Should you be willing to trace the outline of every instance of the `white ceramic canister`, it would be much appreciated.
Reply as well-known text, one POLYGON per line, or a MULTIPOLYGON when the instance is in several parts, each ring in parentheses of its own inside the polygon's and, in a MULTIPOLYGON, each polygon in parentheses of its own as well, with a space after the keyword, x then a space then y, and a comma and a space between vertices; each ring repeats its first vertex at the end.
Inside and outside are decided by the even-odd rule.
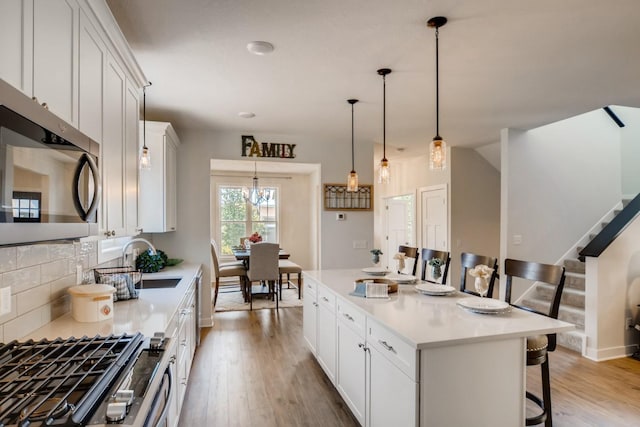
POLYGON ((113 295, 116 291, 114 286, 103 284, 89 284, 70 287, 68 291, 72 298, 71 305, 71 311, 73 319, 79 322, 96 322, 106 320, 113 317, 113 295))

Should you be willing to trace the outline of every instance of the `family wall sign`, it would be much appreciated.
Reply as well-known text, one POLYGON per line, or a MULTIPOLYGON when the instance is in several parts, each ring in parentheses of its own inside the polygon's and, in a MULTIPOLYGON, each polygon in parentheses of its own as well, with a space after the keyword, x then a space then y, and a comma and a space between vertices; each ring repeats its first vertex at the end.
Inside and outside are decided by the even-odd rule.
POLYGON ((261 157, 284 158, 296 158, 294 151, 296 144, 287 144, 264 142, 260 143, 251 135, 242 135, 242 157, 261 157))

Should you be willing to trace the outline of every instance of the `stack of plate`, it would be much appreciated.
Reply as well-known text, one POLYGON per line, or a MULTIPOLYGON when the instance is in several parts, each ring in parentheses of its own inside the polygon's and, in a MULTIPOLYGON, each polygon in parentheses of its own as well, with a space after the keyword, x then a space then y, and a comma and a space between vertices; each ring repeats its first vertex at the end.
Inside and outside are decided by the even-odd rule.
POLYGON ((363 268, 362 271, 370 275, 377 276, 383 276, 390 272, 390 271, 385 268, 379 267, 366 267, 368 268, 363 268))
POLYGON ((473 298, 465 298, 457 301, 457 305, 465 309, 475 313, 486 314, 501 314, 509 312, 511 308, 509 304, 503 301, 489 298, 473 298))
POLYGON ((385 278, 393 281, 399 284, 408 284, 413 283, 416 281, 416 277, 412 275, 404 274, 397 274, 392 273, 385 276, 385 278))
POLYGON ((452 286, 430 283, 422 283, 417 285, 416 286, 416 291, 426 295, 439 296, 443 296, 452 294, 456 293, 456 289, 452 286))

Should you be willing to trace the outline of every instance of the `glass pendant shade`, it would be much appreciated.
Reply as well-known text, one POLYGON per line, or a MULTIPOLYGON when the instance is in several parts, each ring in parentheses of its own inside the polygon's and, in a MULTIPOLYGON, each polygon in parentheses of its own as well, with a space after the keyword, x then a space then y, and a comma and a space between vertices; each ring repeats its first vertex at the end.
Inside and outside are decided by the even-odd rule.
POLYGON ((430 170, 442 170, 446 169, 446 142, 440 138, 439 140, 437 137, 431 141, 430 146, 430 170))
POLYGON ((139 168, 142 170, 149 170, 151 167, 151 162, 150 155, 148 147, 144 146, 141 149, 139 160, 139 168))
POLYGON ((272 193, 270 189, 260 188, 258 179, 257 174, 257 167, 254 161, 254 176, 252 179, 252 187, 249 189, 243 189, 243 197, 245 201, 257 207, 264 202, 269 202, 272 198, 272 193))
POLYGON ((354 192, 358 191, 358 176, 357 174, 353 169, 349 174, 347 178, 347 191, 350 192, 354 192))
POLYGON ((383 158, 380 163, 379 165, 378 176, 378 183, 383 184, 388 184, 390 181, 390 168, 389 161, 385 158, 383 158))

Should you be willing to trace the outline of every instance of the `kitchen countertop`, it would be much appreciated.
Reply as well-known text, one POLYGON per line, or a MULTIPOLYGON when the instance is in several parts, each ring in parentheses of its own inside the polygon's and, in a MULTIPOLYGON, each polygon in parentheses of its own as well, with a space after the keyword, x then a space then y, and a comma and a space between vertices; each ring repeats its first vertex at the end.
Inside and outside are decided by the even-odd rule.
POLYGON ((143 274, 143 287, 140 291, 138 299, 114 302, 114 317, 105 321, 84 323, 75 321, 69 312, 22 338, 26 339, 38 339, 45 338, 50 339, 73 336, 77 337, 141 332, 144 336, 152 336, 154 332, 164 332, 177 309, 189 285, 200 270, 200 265, 184 262, 176 266, 165 268, 157 273, 143 274), (155 278, 183 278, 175 288, 149 289, 144 289, 144 280, 155 278))
POLYGON ((472 295, 459 292, 448 296, 429 296, 418 293, 415 289, 415 285, 406 285, 400 284, 398 293, 390 294, 390 299, 379 299, 356 297, 348 294, 353 291, 355 279, 371 279, 375 278, 357 269, 353 270, 326 270, 304 271, 303 275, 325 285, 336 294, 397 333, 410 345, 418 349, 447 346, 465 343, 497 340, 572 330, 574 325, 544 316, 513 308, 508 314, 492 315, 472 313, 455 305, 460 298, 479 298, 472 295))

